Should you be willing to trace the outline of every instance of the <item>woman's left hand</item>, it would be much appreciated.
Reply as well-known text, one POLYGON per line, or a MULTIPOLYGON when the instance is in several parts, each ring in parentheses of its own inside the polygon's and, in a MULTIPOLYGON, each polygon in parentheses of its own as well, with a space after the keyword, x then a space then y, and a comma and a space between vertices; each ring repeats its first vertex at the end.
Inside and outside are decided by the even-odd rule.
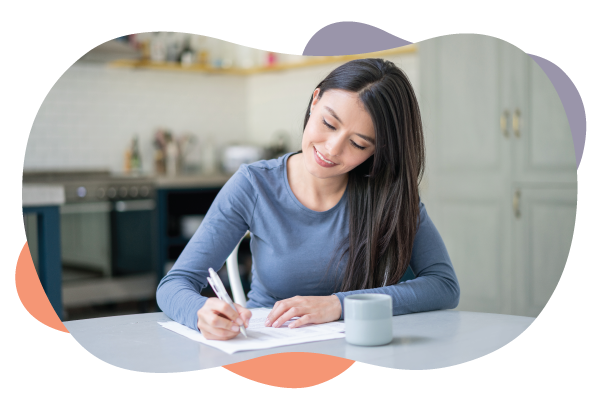
POLYGON ((341 304, 337 296, 332 295, 330 296, 299 296, 276 302, 273 308, 269 314, 265 323, 265 327, 279 327, 292 318, 299 317, 298 319, 289 324, 289 328, 296 328, 309 323, 318 324, 337 320, 340 318, 342 309, 341 304))

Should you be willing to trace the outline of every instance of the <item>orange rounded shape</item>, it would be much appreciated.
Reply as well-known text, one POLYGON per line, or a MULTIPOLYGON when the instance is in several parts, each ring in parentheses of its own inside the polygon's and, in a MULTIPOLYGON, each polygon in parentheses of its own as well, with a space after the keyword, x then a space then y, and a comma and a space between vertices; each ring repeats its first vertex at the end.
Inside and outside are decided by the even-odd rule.
POLYGON ((317 385, 334 378, 348 369, 355 361, 343 358, 321 354, 301 352, 290 352, 264 356, 241 362, 224 366, 228 370, 246 378, 268 385, 287 388, 303 388, 317 385))
POLYGON ((15 271, 15 285, 17 289, 17 299, 19 310, 19 325, 0 325, 0 334, 3 336, 71 336, 54 310, 39 279, 29 252, 29 246, 26 241, 17 260, 17 267, 15 271))

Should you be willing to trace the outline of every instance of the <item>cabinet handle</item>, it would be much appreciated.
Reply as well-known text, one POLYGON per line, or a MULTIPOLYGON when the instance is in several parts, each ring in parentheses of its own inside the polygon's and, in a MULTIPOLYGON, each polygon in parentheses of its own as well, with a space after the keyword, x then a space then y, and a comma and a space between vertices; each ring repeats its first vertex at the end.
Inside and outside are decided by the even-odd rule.
POLYGON ((512 128, 514 133, 517 138, 519 138, 521 134, 520 131, 520 118, 521 114, 519 109, 517 108, 514 113, 513 115, 512 122, 512 128))
POLYGON ((508 138, 509 136, 508 128, 507 121, 508 123, 509 114, 508 110, 506 110, 501 114, 500 121, 500 125, 503 136, 508 138))
POLYGON ((513 210, 516 218, 520 218, 521 214, 520 207, 520 201, 521 193, 519 189, 517 189, 514 194, 513 197, 513 210))

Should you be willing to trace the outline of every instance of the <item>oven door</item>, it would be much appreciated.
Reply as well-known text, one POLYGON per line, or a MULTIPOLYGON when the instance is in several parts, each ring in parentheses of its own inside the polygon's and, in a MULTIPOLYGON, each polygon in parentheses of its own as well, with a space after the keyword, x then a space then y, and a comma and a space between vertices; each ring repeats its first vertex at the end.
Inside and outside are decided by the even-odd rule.
POLYGON ((155 216, 155 201, 150 199, 136 200, 115 201, 111 216, 112 263, 112 276, 119 276, 152 272, 156 271, 157 255, 156 237, 155 216))
POLYGON ((63 265, 69 267, 95 272, 105 277, 111 276, 111 240, 110 236, 111 226, 110 217, 112 205, 109 201, 96 202, 69 203, 62 205, 60 209, 61 219, 61 252, 63 265))

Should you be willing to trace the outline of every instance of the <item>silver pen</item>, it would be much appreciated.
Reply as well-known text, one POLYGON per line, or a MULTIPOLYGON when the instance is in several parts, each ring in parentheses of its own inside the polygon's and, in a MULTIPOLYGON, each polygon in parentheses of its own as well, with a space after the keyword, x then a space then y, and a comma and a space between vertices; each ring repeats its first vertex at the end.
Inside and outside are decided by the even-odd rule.
MULTIPOLYGON (((220 300, 224 301, 231 306, 237 314, 237 309, 236 309, 223 284, 216 272, 211 268, 209 268, 209 272, 210 276, 207 279, 213 290, 220 300)), ((247 338, 246 331, 243 322, 239 329, 243 335, 247 338)))

